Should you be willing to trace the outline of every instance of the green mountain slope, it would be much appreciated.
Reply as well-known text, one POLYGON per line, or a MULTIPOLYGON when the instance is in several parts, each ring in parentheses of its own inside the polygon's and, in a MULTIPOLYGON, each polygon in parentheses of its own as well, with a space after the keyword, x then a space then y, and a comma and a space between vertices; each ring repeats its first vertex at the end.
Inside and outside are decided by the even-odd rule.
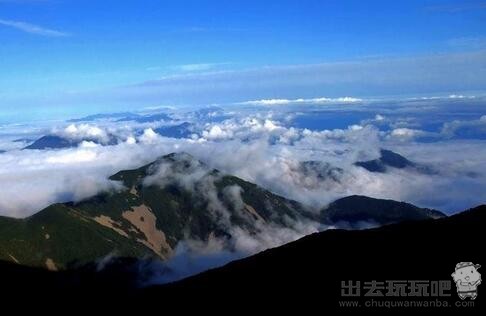
POLYGON ((187 154, 171 154, 138 169, 118 172, 109 179, 124 182, 125 190, 99 195, 79 203, 55 204, 26 219, 15 219, 0 217, 0 259, 32 266, 45 266, 51 269, 62 269, 82 264, 110 255, 129 257, 139 257, 150 256, 167 259, 179 241, 186 239, 207 240, 216 237, 230 237, 232 227, 238 226, 251 233, 257 233, 261 224, 270 223, 288 227, 292 222, 310 214, 298 203, 275 195, 253 184, 211 169, 187 154), (159 178, 157 171, 162 168, 167 173, 159 177, 167 183, 156 183, 159 178), (146 182, 151 176, 154 182, 150 184, 146 182))
POLYGON ((50 269, 65 268, 74 263, 86 263, 116 251, 121 256, 142 256, 147 253, 145 247, 134 241, 124 237, 112 230, 100 225, 91 217, 65 204, 55 204, 26 219, 18 219, 0 218, 0 259, 11 261, 30 266, 45 266, 50 269))

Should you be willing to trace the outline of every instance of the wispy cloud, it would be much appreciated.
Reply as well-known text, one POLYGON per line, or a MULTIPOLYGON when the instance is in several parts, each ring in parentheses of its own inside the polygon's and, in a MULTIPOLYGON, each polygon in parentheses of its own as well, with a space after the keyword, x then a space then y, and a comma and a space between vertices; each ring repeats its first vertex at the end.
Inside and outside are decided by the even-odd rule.
POLYGON ((227 64, 225 63, 195 63, 193 64, 189 64, 177 65, 173 67, 172 68, 179 71, 186 72, 192 72, 207 71, 227 64))
POLYGON ((145 68, 148 71, 155 71, 168 70, 172 72, 185 73, 203 72, 213 70, 219 68, 226 65, 230 65, 230 63, 193 63, 191 64, 183 64, 164 67, 158 66, 153 66, 145 68))
POLYGON ((363 101, 363 99, 352 97, 343 97, 333 98, 321 97, 319 98, 314 98, 306 99, 302 98, 296 99, 266 99, 247 101, 238 103, 244 105, 259 105, 263 106, 282 105, 310 104, 316 104, 314 105, 325 104, 350 103, 359 103, 363 101))
POLYGON ((11 27, 24 32, 37 35, 49 37, 66 37, 71 34, 63 32, 43 27, 25 22, 19 21, 8 20, 0 19, 0 25, 11 27))

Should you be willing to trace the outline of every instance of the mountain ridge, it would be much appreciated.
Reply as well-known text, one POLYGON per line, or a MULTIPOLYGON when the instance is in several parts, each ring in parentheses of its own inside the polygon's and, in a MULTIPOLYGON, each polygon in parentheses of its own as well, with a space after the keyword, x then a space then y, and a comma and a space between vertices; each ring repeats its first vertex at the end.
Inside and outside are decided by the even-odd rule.
MULTIPOLYGON (((192 239, 206 242, 215 238, 222 240, 228 247, 232 247, 233 230, 237 228, 251 234, 257 234, 267 225, 289 228, 304 220, 328 225, 334 223, 327 210, 323 210, 320 214, 295 201, 277 195, 254 184, 213 169, 186 153, 171 153, 139 168, 117 172, 108 179, 123 182, 123 190, 99 194, 91 198, 75 203, 71 202, 54 204, 27 218, 15 219, 0 217, 0 259, 31 266, 42 266, 52 270, 73 268, 108 256, 168 259, 180 241, 192 239)), ((367 213, 370 220, 380 223, 427 218, 426 210, 408 204, 401 213, 387 221, 375 220, 384 216, 379 212, 387 212, 383 207, 367 213), (425 213, 420 217, 407 215, 407 209, 425 213)), ((345 211, 363 213, 355 205, 345 211)), ((388 201, 393 205, 400 202, 388 201)), ((368 202, 374 199, 364 197, 368 202)))

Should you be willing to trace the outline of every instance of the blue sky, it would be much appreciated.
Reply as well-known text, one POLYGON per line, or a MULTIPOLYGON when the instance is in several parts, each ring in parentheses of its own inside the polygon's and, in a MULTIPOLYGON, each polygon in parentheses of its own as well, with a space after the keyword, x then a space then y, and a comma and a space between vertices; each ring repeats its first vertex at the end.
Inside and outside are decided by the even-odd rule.
POLYGON ((251 1, 172 1, 0 0, 0 115, 7 117, 52 117, 81 113, 130 109, 159 105, 198 105, 239 102, 264 98, 280 98, 403 95, 449 93, 469 93, 482 89, 486 83, 486 1, 251 1))

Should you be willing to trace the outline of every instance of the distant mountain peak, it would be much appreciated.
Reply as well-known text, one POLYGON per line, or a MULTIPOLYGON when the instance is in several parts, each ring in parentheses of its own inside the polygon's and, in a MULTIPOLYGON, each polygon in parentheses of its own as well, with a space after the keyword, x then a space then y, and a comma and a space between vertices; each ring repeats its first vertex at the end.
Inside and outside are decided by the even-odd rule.
POLYGON ((336 200, 328 205, 329 206, 321 211, 321 219, 324 223, 333 224, 341 222, 349 223, 352 227, 354 223, 365 222, 373 223, 380 225, 394 223, 409 220, 419 220, 440 218, 447 216, 443 213, 436 210, 425 208, 421 208, 411 204, 387 199, 379 199, 358 195, 353 195, 336 200))
POLYGON ((431 174, 435 172, 431 167, 413 162, 401 155, 397 153, 390 150, 384 149, 380 149, 380 157, 376 159, 365 161, 359 161, 354 164, 371 172, 383 173, 387 172, 389 168, 402 169, 408 168, 416 171, 420 173, 431 174))
POLYGON ((47 135, 41 137, 33 142, 33 143, 22 149, 55 149, 76 147, 80 142, 67 139, 60 136, 54 135, 47 135))
MULTIPOLYGON (((125 170, 120 171, 108 178, 111 180, 118 181, 122 181, 126 187, 131 187, 138 184, 141 180, 148 176, 152 175, 160 168, 161 164, 170 164, 170 168, 182 173, 189 173, 192 169, 192 171, 197 168, 204 168, 207 172, 211 171, 207 165, 190 154, 186 152, 175 152, 160 157, 153 161, 137 169, 125 170)), ((213 170, 214 172, 218 172, 217 170, 213 170)))
POLYGON ((91 142, 98 144, 113 145, 117 143, 117 139, 113 135, 109 135, 109 141, 104 142, 94 137, 87 137, 76 139, 72 139, 62 136, 51 134, 53 135, 46 135, 41 137, 36 140, 31 144, 23 148, 24 150, 33 149, 39 150, 50 149, 59 149, 76 147, 84 141, 91 142))

